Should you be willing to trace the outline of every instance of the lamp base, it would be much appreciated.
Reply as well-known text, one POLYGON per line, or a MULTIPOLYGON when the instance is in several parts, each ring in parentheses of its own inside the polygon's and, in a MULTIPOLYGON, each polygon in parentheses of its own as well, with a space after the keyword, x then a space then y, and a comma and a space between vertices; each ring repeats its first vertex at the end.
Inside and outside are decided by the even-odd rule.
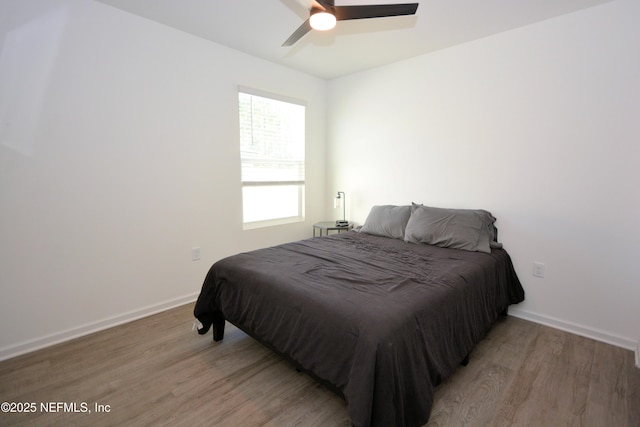
POLYGON ((337 220, 336 223, 336 227, 347 227, 349 226, 349 222, 345 220, 337 220))

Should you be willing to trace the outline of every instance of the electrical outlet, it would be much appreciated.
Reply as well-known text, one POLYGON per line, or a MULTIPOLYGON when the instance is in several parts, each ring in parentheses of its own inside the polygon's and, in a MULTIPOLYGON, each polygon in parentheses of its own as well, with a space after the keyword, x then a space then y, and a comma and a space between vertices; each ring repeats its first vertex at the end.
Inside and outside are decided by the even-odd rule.
POLYGON ((545 264, 540 262, 534 262, 533 267, 533 276, 535 277, 544 278, 545 274, 545 264))
POLYGON ((191 250, 192 261, 197 261, 201 259, 200 247, 193 247, 191 250))

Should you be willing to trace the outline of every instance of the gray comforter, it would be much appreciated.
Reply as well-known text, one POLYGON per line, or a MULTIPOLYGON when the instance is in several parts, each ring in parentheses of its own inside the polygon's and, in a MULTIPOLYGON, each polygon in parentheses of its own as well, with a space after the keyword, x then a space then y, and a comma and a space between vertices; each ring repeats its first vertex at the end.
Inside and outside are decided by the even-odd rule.
POLYGON ((509 255, 502 249, 493 249, 490 254, 442 248, 352 232, 305 240, 231 256, 213 264, 205 280, 193 314, 204 324, 201 333, 206 333, 216 318, 229 321, 339 390, 346 399, 349 416, 355 426, 418 426, 427 422, 433 402, 434 388, 457 368, 508 305, 524 300, 524 292, 514 271, 509 255))

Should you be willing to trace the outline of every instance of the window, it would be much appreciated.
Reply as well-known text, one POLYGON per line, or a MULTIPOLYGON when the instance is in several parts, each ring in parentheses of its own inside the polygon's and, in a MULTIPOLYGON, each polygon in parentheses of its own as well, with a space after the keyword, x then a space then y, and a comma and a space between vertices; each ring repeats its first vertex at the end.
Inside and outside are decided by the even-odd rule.
POLYGON ((240 90, 239 97, 241 171, 243 210, 243 223, 245 229, 300 221, 304 219, 305 161, 305 107, 300 104, 261 96, 240 90))

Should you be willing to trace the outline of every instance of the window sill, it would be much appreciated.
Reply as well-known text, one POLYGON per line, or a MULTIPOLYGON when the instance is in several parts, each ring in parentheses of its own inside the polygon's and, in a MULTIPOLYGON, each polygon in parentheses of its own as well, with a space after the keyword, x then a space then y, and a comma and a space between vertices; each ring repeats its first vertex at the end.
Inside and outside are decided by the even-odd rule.
POLYGON ((243 223, 243 230, 248 230, 280 225, 302 222, 304 221, 304 217, 296 216, 295 217, 279 218, 267 220, 251 222, 243 223))

